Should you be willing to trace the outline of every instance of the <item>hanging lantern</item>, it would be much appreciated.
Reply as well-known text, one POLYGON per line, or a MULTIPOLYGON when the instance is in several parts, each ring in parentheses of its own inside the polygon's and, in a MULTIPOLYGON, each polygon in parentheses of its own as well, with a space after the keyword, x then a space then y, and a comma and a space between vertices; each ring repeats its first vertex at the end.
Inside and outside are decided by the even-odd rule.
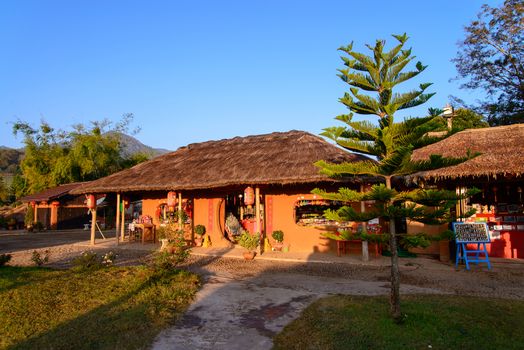
POLYGON ((92 194, 88 195, 86 195, 86 205, 88 209, 95 209, 96 207, 96 199, 94 195, 92 194))
POLYGON ((252 187, 249 186, 245 189, 244 194, 244 204, 249 206, 254 204, 255 200, 254 195, 254 191, 252 187))
POLYGON ((177 196, 176 197, 176 192, 172 191, 169 191, 167 195, 167 204, 169 208, 174 208, 176 204, 177 196))

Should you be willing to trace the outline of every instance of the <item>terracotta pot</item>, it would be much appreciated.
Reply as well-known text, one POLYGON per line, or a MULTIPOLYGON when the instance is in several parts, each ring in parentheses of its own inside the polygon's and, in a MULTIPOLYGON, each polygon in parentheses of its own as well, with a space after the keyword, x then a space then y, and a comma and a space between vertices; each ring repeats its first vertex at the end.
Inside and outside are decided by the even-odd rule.
POLYGON ((256 254, 256 252, 249 252, 247 251, 243 253, 243 256, 245 260, 253 260, 256 254))
POLYGON ((194 240, 195 246, 199 247, 202 246, 203 240, 202 238, 195 238, 194 240))
POLYGON ((276 251, 282 251, 282 250, 284 246, 283 242, 275 242, 273 245, 273 250, 276 251))

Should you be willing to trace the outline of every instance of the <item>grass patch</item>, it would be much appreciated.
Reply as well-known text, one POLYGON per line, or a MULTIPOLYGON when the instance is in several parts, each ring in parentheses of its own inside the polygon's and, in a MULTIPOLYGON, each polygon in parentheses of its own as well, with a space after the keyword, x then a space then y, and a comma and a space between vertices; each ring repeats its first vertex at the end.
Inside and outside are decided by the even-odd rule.
POLYGON ((397 325, 388 316, 389 306, 387 297, 369 297, 335 296, 322 299, 309 306, 298 319, 286 326, 283 331, 274 338, 275 349, 455 349, 522 349, 524 342, 524 305, 523 301, 467 297, 423 295, 425 296, 404 296, 402 300, 402 310, 407 316, 403 324, 397 325))
POLYGON ((0 348, 29 349, 133 349, 146 348, 161 330, 176 320, 186 308, 194 296, 199 286, 199 281, 196 275, 184 271, 158 272, 146 267, 113 267, 93 271, 77 272, 70 270, 57 270, 42 268, 12 267, 2 267, 0 271, 0 348))

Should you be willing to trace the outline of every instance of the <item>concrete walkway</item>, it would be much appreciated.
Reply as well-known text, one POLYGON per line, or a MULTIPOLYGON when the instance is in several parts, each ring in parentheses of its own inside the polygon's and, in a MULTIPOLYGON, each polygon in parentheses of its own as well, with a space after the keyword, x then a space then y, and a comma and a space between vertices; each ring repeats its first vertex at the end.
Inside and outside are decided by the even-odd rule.
MULTIPOLYGON (((152 349, 162 350, 167 349, 256 349, 271 349, 273 336, 282 330, 284 326, 296 318, 310 303, 318 298, 334 294, 365 295, 380 295, 389 293, 389 283, 376 281, 363 281, 285 273, 263 273, 247 278, 239 278, 234 275, 222 272, 206 274, 205 269, 198 272, 204 275, 204 286, 198 293, 195 301, 175 327, 163 331, 157 338, 152 349)), ((439 290, 402 285, 402 293, 441 293, 439 290)))

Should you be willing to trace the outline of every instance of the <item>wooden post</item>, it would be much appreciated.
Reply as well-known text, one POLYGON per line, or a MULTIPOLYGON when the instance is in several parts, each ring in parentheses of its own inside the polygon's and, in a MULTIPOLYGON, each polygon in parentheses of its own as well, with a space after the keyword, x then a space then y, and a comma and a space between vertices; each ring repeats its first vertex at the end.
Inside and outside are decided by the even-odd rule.
POLYGON ((53 230, 57 230, 58 228, 58 212, 59 202, 55 201, 54 200, 51 204, 51 208, 50 229, 53 230))
POLYGON ((178 213, 179 229, 182 230, 183 228, 184 223, 182 223, 182 196, 180 191, 178 194, 178 213))
POLYGON ((92 217, 91 226, 91 245, 95 245, 95 241, 96 225, 96 208, 92 209, 91 210, 92 217))
POLYGON ((123 195, 120 202, 121 203, 119 210, 121 210, 121 220, 120 224, 121 236, 121 241, 124 241, 125 235, 125 208, 123 195))
MULTIPOLYGON (((369 261, 369 257, 368 242, 364 240, 362 240, 362 261, 366 262, 369 261)), ((365 205, 366 207, 365 201, 360 201, 361 207, 361 213, 364 213, 366 210, 365 205)), ((364 192, 365 191, 365 187, 362 183, 360 187, 360 192, 364 192)), ((365 230, 366 226, 365 222, 362 223, 363 227, 362 227, 367 233, 367 230, 365 230)))
POLYGON ((34 223, 35 225, 38 220, 38 203, 35 203, 34 210, 34 223))
POLYGON ((120 193, 117 193, 116 202, 116 216, 115 231, 115 235, 117 246, 119 243, 119 239, 120 221, 120 193))
POLYGON ((261 231, 260 218, 260 191, 259 187, 255 187, 255 217, 256 215, 255 233, 260 233, 260 240, 258 249, 259 253, 262 253, 262 246, 261 242, 263 242, 263 236, 261 231))

